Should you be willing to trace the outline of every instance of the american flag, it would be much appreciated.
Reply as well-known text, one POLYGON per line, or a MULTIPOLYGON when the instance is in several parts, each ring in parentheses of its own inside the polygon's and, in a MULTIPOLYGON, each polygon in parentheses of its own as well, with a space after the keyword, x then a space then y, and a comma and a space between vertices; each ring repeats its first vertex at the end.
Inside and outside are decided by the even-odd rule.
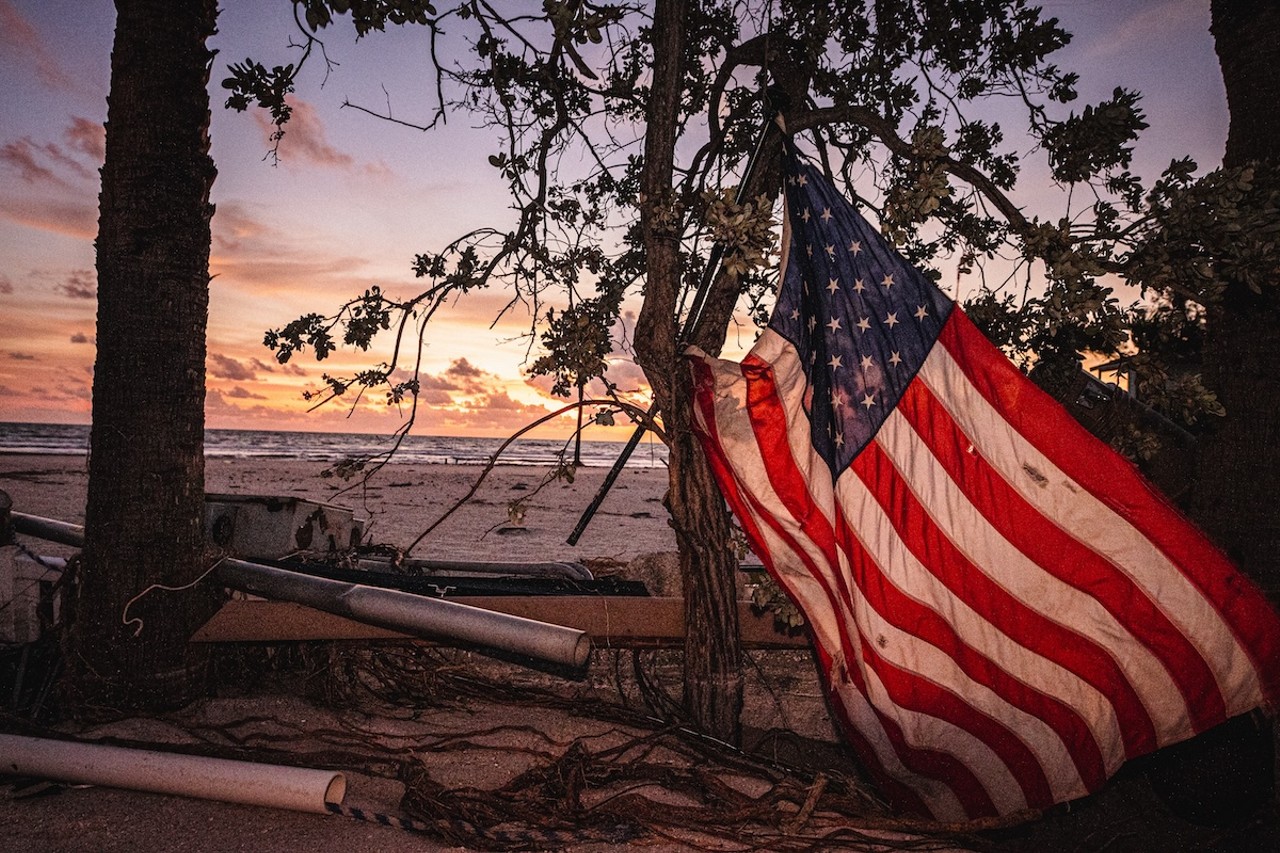
POLYGON ((1074 799, 1096 790, 1124 763, 1280 698, 1280 620, 1260 592, 1120 457, 1078 425, 1066 411, 1023 376, 928 279, 902 259, 806 158, 787 146, 787 225, 780 290, 770 324, 741 365, 689 351, 695 377, 695 421, 722 489, 758 556, 807 617, 829 692, 847 739, 897 806, 947 820, 1009 815, 1074 799))

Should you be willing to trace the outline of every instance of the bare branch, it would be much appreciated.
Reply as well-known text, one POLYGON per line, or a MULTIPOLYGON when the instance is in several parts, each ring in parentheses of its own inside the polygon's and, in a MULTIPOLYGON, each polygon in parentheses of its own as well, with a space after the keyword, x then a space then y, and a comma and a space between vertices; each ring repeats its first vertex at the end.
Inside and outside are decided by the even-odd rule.
POLYGON ((648 415, 638 408, 615 400, 605 401, 590 399, 572 403, 537 419, 508 437, 490 457, 482 470, 466 494, 452 505, 439 517, 428 526, 403 552, 406 557, 431 533, 469 501, 476 493, 507 448, 522 436, 542 424, 585 406, 609 405, 623 407, 634 417, 638 415, 647 419, 648 415))

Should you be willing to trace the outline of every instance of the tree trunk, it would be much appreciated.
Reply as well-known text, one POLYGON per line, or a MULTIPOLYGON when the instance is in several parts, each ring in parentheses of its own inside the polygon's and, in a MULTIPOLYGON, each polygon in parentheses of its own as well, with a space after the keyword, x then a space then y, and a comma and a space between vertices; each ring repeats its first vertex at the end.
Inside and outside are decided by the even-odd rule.
POLYGON ((684 4, 673 0, 659 0, 655 7, 653 84, 648 105, 641 210, 647 268, 645 296, 635 335, 637 358, 653 387, 670 445, 668 508, 679 545, 685 605, 684 707, 702 731, 732 743, 739 739, 742 700, 741 652, 734 577, 738 566, 731 544, 728 512, 689 424, 691 401, 690 377, 677 352, 676 302, 683 273, 672 185, 675 141, 682 85, 681 62, 684 44, 684 4))
MULTIPOLYGON (((1280 602, 1280 516, 1274 506, 1280 487, 1280 362, 1274 355, 1280 348, 1280 284, 1274 283, 1259 296, 1240 283, 1231 283, 1222 304, 1210 309, 1204 362, 1206 384, 1218 394, 1227 415, 1201 443, 1192 515, 1270 595, 1273 602, 1280 602)), ((1280 167, 1280 32, 1280 6, 1248 0, 1212 0, 1212 28, 1231 115, 1223 166, 1233 167, 1256 161, 1274 175, 1280 167)))
POLYGON ((1280 162, 1280 97, 1280 4, 1255 0, 1211 0, 1212 19, 1211 28, 1226 90, 1230 120, 1224 160, 1225 167, 1237 166, 1252 161, 1280 162))
MULTIPOLYGON (((1280 283, 1273 283, 1257 295, 1240 282, 1229 282, 1222 302, 1207 307, 1203 380, 1218 396, 1227 413, 1200 441, 1195 463, 1196 475, 1187 508, 1190 515, 1268 594, 1273 603, 1280 603, 1280 522, 1273 503, 1280 486, 1280 362, 1274 357, 1280 344, 1280 283)), ((1270 721, 1255 716, 1238 718, 1151 757, 1148 777, 1170 807, 1187 820, 1219 826, 1241 822, 1275 801, 1274 737, 1270 721)), ((1258 179, 1274 181, 1280 153, 1280 113, 1275 107, 1280 95, 1280 6, 1248 0, 1212 0, 1212 30, 1227 92, 1230 124, 1223 166, 1234 167, 1257 161, 1262 167, 1258 179)))
POLYGON ((730 516, 700 444, 690 427, 692 392, 689 378, 682 375, 676 377, 673 402, 662 420, 670 438, 670 485, 667 501, 680 552, 685 616, 683 704, 701 730, 734 745, 740 741, 743 700, 742 654, 735 579, 739 564, 732 542, 730 516))
POLYGON ((1216 392, 1227 413, 1210 433, 1201 438, 1191 515, 1263 589, 1274 603, 1280 606, 1280 520, 1275 501, 1280 488, 1280 361, 1276 357, 1280 342, 1276 320, 1280 315, 1280 306, 1274 287, 1261 296, 1246 291, 1229 293, 1224 304, 1210 309, 1206 340, 1204 383, 1216 392))
POLYGON ((215 32, 216 0, 118 0, 97 243, 98 315, 85 547, 74 586, 67 654, 70 698, 79 713, 175 707, 192 700, 203 688, 200 663, 187 651, 189 634, 207 617, 216 598, 209 583, 181 592, 154 590, 134 602, 152 583, 178 587, 197 579, 203 570, 205 339, 209 294, 210 192, 216 171, 209 154, 209 70, 213 56, 204 43, 215 32))

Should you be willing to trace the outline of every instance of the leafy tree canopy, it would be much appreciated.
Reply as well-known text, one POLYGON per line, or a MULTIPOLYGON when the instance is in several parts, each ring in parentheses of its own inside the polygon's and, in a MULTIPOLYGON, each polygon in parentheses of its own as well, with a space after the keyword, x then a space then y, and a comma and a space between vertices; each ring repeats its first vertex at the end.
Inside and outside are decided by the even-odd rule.
MULTIPOLYGON (((746 304, 758 320, 766 316, 774 276, 773 191, 736 201, 731 191, 770 110, 767 87, 782 105, 788 127, 911 260, 939 279, 941 268, 983 272, 984 286, 967 308, 985 332, 1023 363, 1076 371, 1082 353, 1128 354, 1147 399, 1187 424, 1222 410, 1195 375, 1205 318, 1231 287, 1272 288, 1277 280, 1277 181, 1272 173, 1251 166, 1196 176, 1196 163, 1177 160, 1149 187, 1130 170, 1133 147, 1145 125, 1138 94, 1120 88, 1100 104, 1075 105, 1077 77, 1051 59, 1071 36, 1026 0, 901 0, 831 4, 807 0, 689 4, 675 185, 667 199, 651 200, 685 257, 685 293, 671 320, 683 324, 712 245, 726 256, 709 301, 746 304), (1051 219, 1027 214, 1011 200, 1028 140, 1062 190, 1063 211, 1051 219), (1144 304, 1122 306, 1112 289, 1121 279, 1143 290, 1144 304)), ((343 343, 363 348, 382 330, 394 329, 398 346, 425 334, 425 322, 448 297, 482 287, 505 286, 511 303, 528 305, 545 352, 531 362, 532 373, 550 375, 559 393, 603 374, 614 343, 609 333, 627 294, 642 288, 646 251, 638 218, 644 114, 650 91, 653 37, 667 22, 653 19, 648 4, 545 0, 540 6, 408 0, 294 0, 294 14, 305 40, 297 61, 268 68, 253 59, 229 67, 227 107, 243 110, 255 104, 271 111, 280 145, 289 121, 288 93, 323 43, 324 32, 348 17, 361 38, 393 26, 423 26, 430 41, 438 106, 427 127, 460 110, 480 119, 500 140, 488 162, 510 190, 518 216, 511 229, 483 228, 414 258, 413 269, 425 282, 421 293, 399 301, 373 289, 328 315, 308 314, 265 337, 282 362, 308 347, 324 359, 340 327, 343 343)), ((414 394, 413 384, 392 385, 395 360, 359 376, 329 379, 334 395, 354 386, 387 385, 390 400, 414 394)), ((722 311, 702 337, 717 347, 730 318, 722 311)))

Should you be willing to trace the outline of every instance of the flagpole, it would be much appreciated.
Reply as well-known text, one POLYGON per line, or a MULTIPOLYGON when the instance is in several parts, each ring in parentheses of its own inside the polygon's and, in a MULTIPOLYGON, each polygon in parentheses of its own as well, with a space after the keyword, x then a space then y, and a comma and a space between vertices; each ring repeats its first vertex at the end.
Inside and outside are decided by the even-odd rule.
MULTIPOLYGON (((724 247, 720 244, 714 244, 708 263, 683 329, 679 337, 680 342, 686 342, 698 328, 708 295, 724 254, 724 247)), ((735 204, 741 205, 745 199, 747 188, 757 166, 760 156, 771 130, 777 128, 774 114, 770 114, 762 126, 740 183, 735 194, 735 204)))
MULTIPOLYGON (((639 423, 595 495, 566 541, 569 546, 576 546, 579 540, 637 446, 647 428, 644 424, 639 423)), ((723 258, 724 248, 718 244, 713 247, 703 276, 678 341, 685 342, 697 328, 714 278, 723 258)), ((778 126, 775 120, 776 112, 771 97, 769 112, 758 134, 755 145, 735 195, 735 205, 743 202, 750 179, 754 173, 770 132, 778 126)), ((646 414, 651 419, 657 414, 658 409, 655 403, 646 414)))
MULTIPOLYGON (((642 438, 647 427, 639 424, 632 434, 589 505, 580 518, 574 529, 566 541, 570 546, 575 546, 627 462, 642 438)), ((651 417, 656 411, 656 407, 652 407, 648 412, 651 417)))

